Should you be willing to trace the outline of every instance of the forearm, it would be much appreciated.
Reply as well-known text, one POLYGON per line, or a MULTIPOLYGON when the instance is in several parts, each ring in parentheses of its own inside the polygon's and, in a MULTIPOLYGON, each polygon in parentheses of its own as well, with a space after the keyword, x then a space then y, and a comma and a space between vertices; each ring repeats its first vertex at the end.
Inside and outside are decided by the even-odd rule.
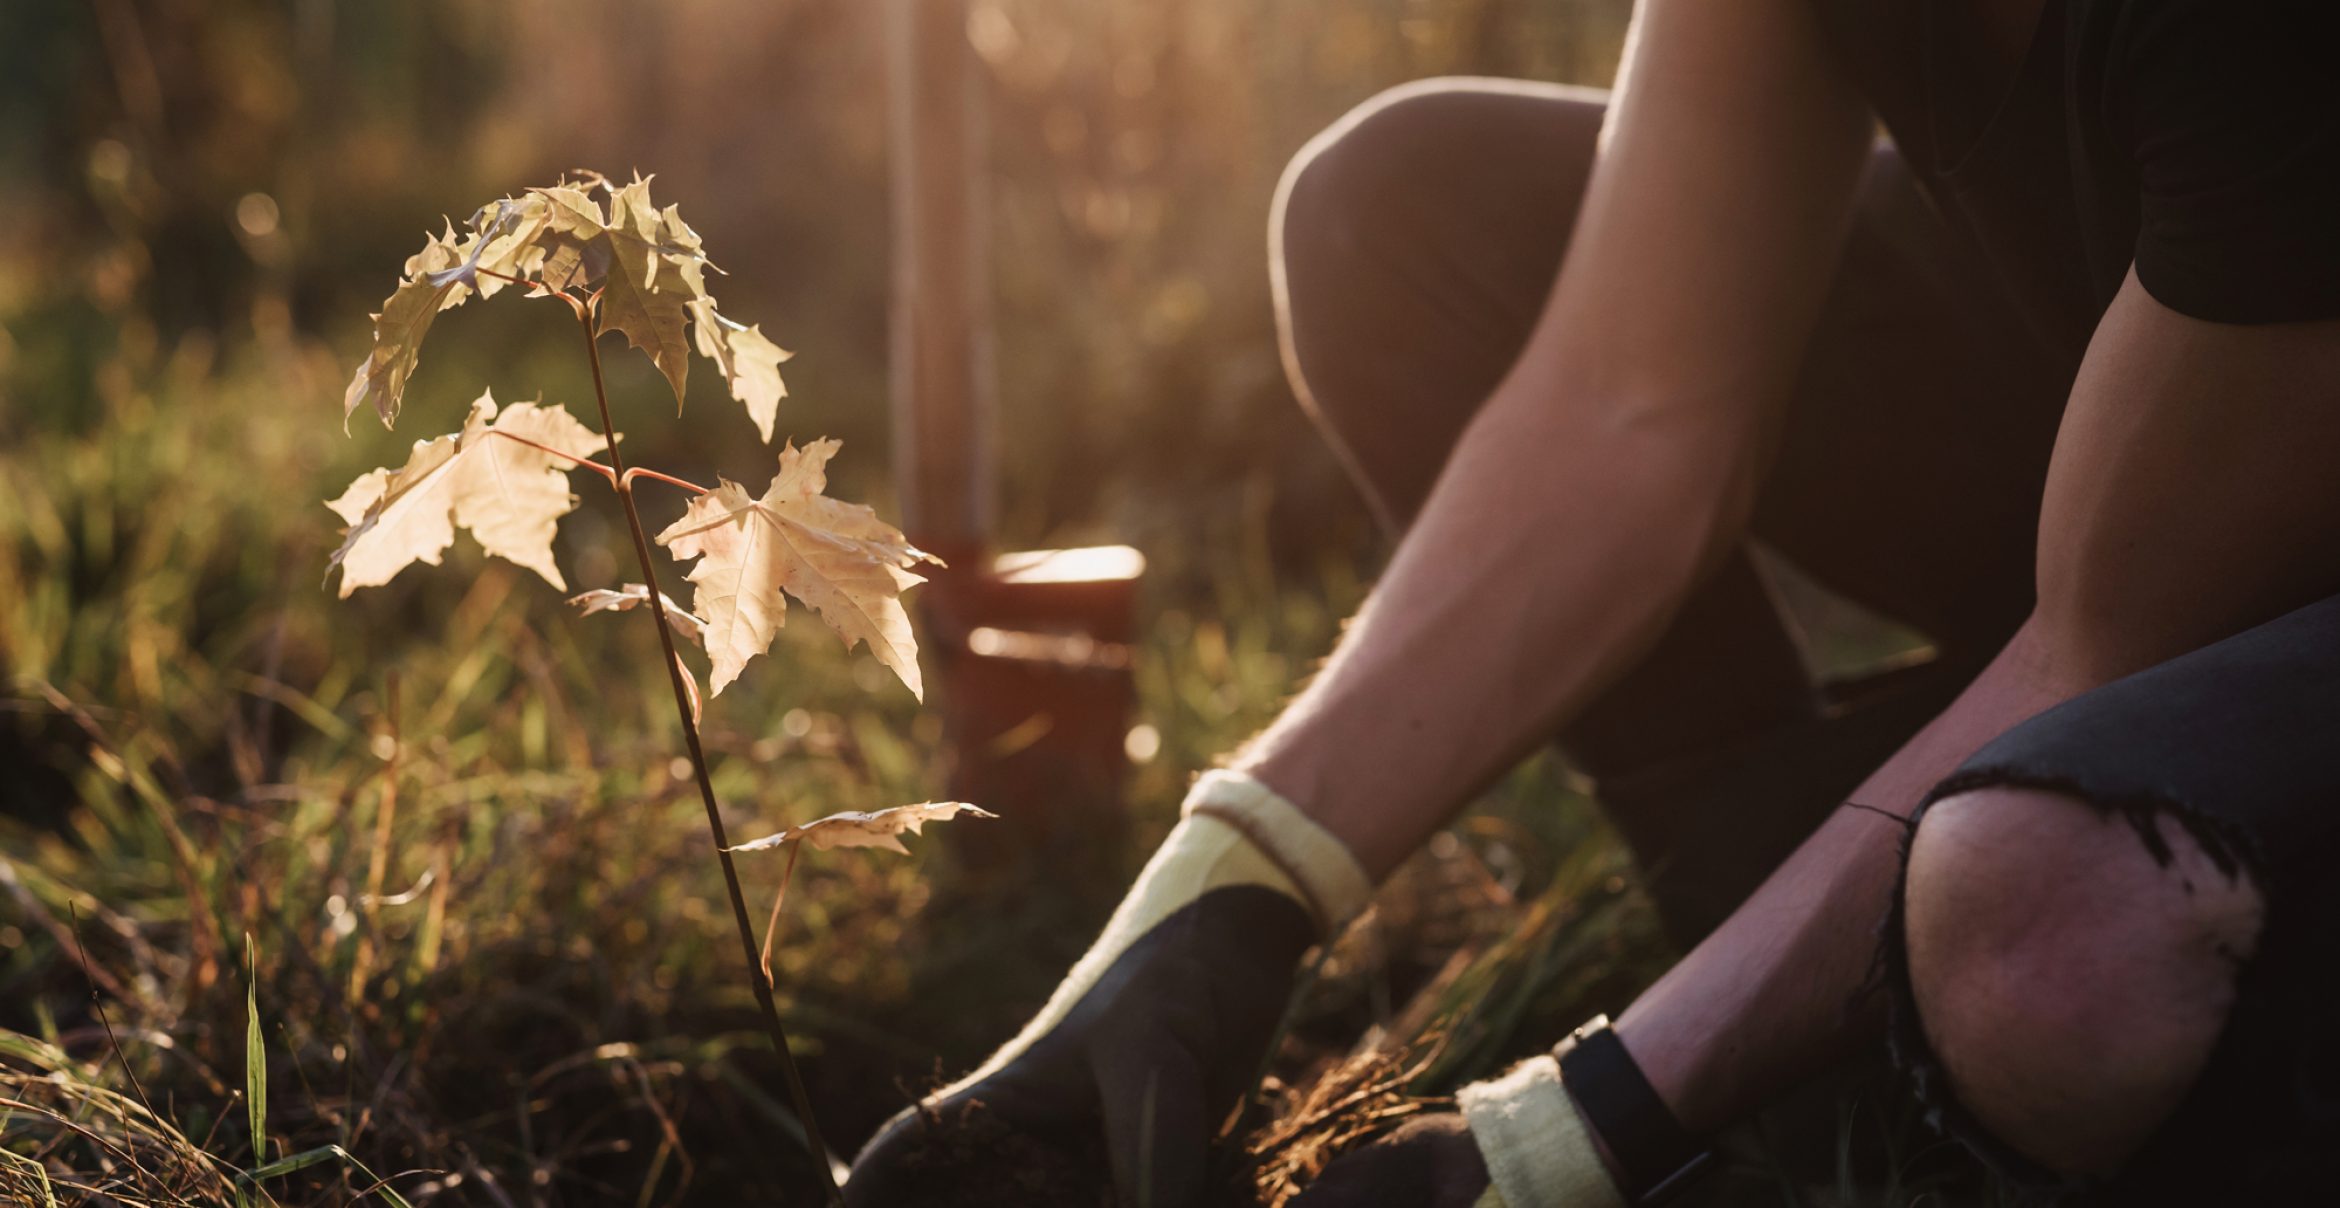
POLYGON ((1860 994, 1872 969, 1877 929, 1888 903, 1905 829, 1902 823, 1926 792, 1975 751, 2014 724, 2091 686, 2086 672, 2056 657, 2028 626, 1954 703, 1868 778, 1850 799, 1862 807, 1839 809, 1736 913, 1636 1001, 1616 1025, 1631 1052, 1685 1127, 1700 1133, 1737 1119, 1819 1067, 1875 1039, 1882 1020, 1860 994))
MULTIPOLYGON (((2238 327, 2185 319, 2149 300, 2132 276, 2105 316, 2067 406, 2041 514, 2037 610, 2003 653, 1948 710, 1865 783, 1853 800, 1905 816, 1927 791, 1982 745, 2048 707, 2331 593, 2340 556, 2340 510, 2326 469, 2340 440, 2340 323, 2238 327)), ((1846 1014, 1868 971, 1895 870, 1901 826, 1870 813, 1841 810, 1730 920, 1628 1010, 1619 1031, 1685 1124, 1704 1128, 1733 1119, 1874 1031, 1846 1014)))
POLYGON ((1516 382, 1498 393, 1466 435, 1374 593, 1321 674, 1239 761, 1347 843, 1376 877, 1396 864, 1477 790, 1536 744, 1653 643, 1703 570, 1738 537, 1755 471, 1744 435, 1677 419, 1656 408, 1634 412, 1572 396, 1559 384, 1516 382))

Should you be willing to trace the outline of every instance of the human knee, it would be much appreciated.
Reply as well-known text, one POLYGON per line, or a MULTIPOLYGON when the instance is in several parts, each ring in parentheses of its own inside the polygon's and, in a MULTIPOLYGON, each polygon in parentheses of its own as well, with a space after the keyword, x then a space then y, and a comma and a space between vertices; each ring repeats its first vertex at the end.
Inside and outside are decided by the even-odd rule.
POLYGON ((2249 954, 2259 928, 2264 905, 2248 874, 2222 845, 2207 846, 2169 813, 2155 814, 2142 822, 2063 793, 2037 789, 1993 788, 1946 798, 1925 812, 1910 844, 1906 912, 1909 944, 1943 971, 1989 980, 2053 981, 2075 993, 2084 993, 2105 969, 2097 960, 2074 968, 2071 957, 2105 940, 2124 939, 2141 957, 2211 962, 2229 969, 2249 954))
POLYGON ((1289 245, 1296 233, 1316 238, 1348 236, 1365 203, 1380 191, 1373 186, 1404 176, 1405 166, 1431 126, 1440 124, 1442 80, 1415 82, 1387 89, 1357 106, 1310 140, 1286 167, 1275 197, 1276 233, 1289 245))
POLYGON ((2061 793, 2003 787, 1947 798, 1926 811, 1910 845, 1903 914, 1912 1008, 1956 1098, 1990 1133, 2053 1169, 2089 1174, 2116 1167, 2183 1096, 2207 1060, 2234 996, 2234 973, 2256 943, 2264 907, 2256 887, 2221 845, 2206 845, 2166 813, 2133 819, 2061 793))
POLYGON ((1294 312, 1317 313, 1328 299, 1335 308, 1359 287, 1351 277, 1363 268, 1357 251, 1378 242, 1370 230, 1411 168, 1426 128, 1437 121, 1438 97, 1428 82, 1388 90, 1360 105, 1311 140, 1286 167, 1272 201, 1269 235, 1275 308, 1287 360, 1304 406, 1317 411, 1325 402, 1310 396, 1295 356, 1294 312))
MULTIPOLYGON (((1593 90, 1467 78, 1440 78, 1393 87, 1364 102, 1311 140, 1286 168, 1275 194, 1269 224, 1271 286, 1285 367, 1301 404, 1321 421, 1380 422, 1373 393, 1339 381, 1359 375, 1354 358, 1390 344, 1390 326, 1409 303, 1391 298, 1455 274, 1431 262, 1452 252, 1454 226, 1471 222, 1472 196, 1491 188, 1519 188, 1499 166, 1520 156, 1589 165, 1605 108, 1605 95, 1593 90)), ((1552 217, 1565 230, 1565 215, 1552 217)))
MULTIPOLYGON (((1606 109, 1606 94, 1590 89, 1566 89, 1468 77, 1441 77, 1390 87, 1352 109, 1308 142, 1285 169, 1276 194, 1271 234, 1280 244, 1280 258, 1319 247, 1355 249, 1374 236, 1374 215, 1402 213, 1404 207, 1390 204, 1397 191, 1439 184, 1432 167, 1438 160, 1487 137, 1489 114, 1524 94, 1556 103, 1557 129, 1566 142, 1579 143, 1588 158, 1606 109)), ((1534 154, 1554 154, 1551 148, 1536 147, 1534 154)))

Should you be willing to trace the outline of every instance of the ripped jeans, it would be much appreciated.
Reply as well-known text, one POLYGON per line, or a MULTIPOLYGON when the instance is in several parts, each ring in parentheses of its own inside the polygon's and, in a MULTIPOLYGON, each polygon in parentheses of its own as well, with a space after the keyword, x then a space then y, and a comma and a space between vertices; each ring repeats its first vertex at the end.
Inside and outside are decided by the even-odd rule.
POLYGON ((1957 1101, 1942 1063, 1929 1044, 1911 981, 1905 942, 1905 895, 1898 887, 1883 936, 1882 970, 1891 999, 1891 1046, 1933 1121, 2042 1203, 2290 1204, 2329 1194, 2332 1148, 2340 1127, 2340 882, 2333 871, 2340 854, 2340 597, 2331 598, 2079 697, 2038 716, 1986 746, 1928 795, 1910 825, 1937 801, 1988 788, 2042 789, 2078 799, 2128 820, 2149 852, 2166 866, 2171 855, 2157 822, 2174 822, 2226 872, 2246 872, 2267 902, 2257 950, 2239 970, 2234 1006, 2198 1083, 2122 1172, 2105 1183, 2061 1179, 1992 1136, 1957 1101))

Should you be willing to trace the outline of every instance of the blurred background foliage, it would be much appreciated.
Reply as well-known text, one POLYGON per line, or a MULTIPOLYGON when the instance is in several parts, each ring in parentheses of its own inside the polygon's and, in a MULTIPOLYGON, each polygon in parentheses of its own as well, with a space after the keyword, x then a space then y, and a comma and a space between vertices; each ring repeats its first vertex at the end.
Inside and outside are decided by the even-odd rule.
MULTIPOLYGON (((886 503, 887 163, 882 6, 874 0, 11 0, 0 12, 0 722, 0 1094, 31 1105, 0 1120, 0 1200, 108 1196, 158 1203, 243 1201, 220 1173, 339 1144, 420 1203, 786 1202, 807 1174, 755 1024, 645 625, 572 619, 547 589, 460 541, 447 562, 339 603, 319 583, 339 526, 319 502, 416 439, 451 429, 478 390, 580 404, 590 388, 562 312, 513 300, 464 308, 435 329, 397 434, 335 415, 378 306, 427 229, 571 168, 653 173, 725 268, 724 309, 796 349, 781 431, 844 438, 837 493, 886 503), (256 984, 270 1106, 265 1138, 242 1124, 246 978, 256 984)), ((1307 137, 1387 85, 1452 72, 1606 83, 1628 0, 973 0, 968 30, 988 80, 1005 546, 1125 540, 1150 556, 1125 841, 1074 868, 984 870, 933 841, 910 860, 810 859, 796 880, 775 971, 833 1142, 846 1147, 940 1072, 978 1059, 1058 978, 1163 830, 1190 775, 1267 721, 1361 598, 1381 546, 1282 382, 1268 305, 1264 227, 1276 176, 1307 137)), ((1298 1080, 1363 1032, 1399 1040, 1407 997, 1465 1012, 1438 1077, 1448 1087, 1625 998, 1666 959, 1618 844, 1549 759, 1528 767, 1385 892, 1377 923, 1334 953, 1278 1073, 1298 1080)), ((736 834, 936 793, 939 728, 868 660, 799 625, 708 714, 710 758, 736 834)), ((645 358, 613 357, 612 398, 636 456, 685 475, 762 480, 767 456, 704 368, 678 425, 645 358)), ((595 491, 556 550, 576 588, 619 582, 622 519, 595 491)), ((372 1181, 336 1159, 269 1182, 282 1203, 351 1203, 372 1181)), ((749 864, 750 893, 770 894, 777 868, 749 864)))
MULTIPOLYGON (((275 379, 284 418, 326 427, 338 383, 365 348, 364 315, 381 304, 397 267, 444 216, 580 166, 655 174, 733 276, 721 285, 728 309, 803 353, 792 366, 787 429, 847 442, 843 473, 855 491, 875 491, 884 464, 887 217, 882 5, 873 0, 21 0, 0 11, 0 188, 12 199, 13 220, 0 227, 1 425, 98 423, 105 407, 160 361, 224 358, 275 379)), ((1005 534, 1010 546, 1100 535, 1148 544, 1245 504, 1244 482, 1266 476, 1279 550, 1356 540, 1356 509, 1290 406, 1276 357, 1264 273, 1264 224, 1282 163, 1316 130, 1385 85, 1453 71, 1604 82, 1614 63, 1626 0, 979 0, 970 10, 970 36, 989 69, 1005 534)), ((584 385, 565 341, 540 339, 549 318, 525 306, 482 308, 436 336, 417 384, 416 433, 359 432, 336 465, 376 464, 411 435, 450 426, 482 384, 510 397, 577 398, 584 385)), ((618 397, 647 395, 648 369, 628 363, 618 397)))

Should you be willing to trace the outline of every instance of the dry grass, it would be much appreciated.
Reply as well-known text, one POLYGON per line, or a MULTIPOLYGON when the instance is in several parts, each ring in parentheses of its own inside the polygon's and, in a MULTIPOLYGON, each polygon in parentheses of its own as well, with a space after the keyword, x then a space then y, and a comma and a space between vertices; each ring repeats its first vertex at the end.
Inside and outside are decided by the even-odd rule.
POLYGON ((1289 1101, 1278 1109, 1272 1122, 1249 1139, 1244 1150, 1252 1162, 1251 1177, 1254 1194, 1265 1208, 1281 1208, 1335 1159, 1369 1142, 1422 1113, 1451 1106, 1451 1100, 1412 1096, 1407 1089, 1426 1072, 1437 1051, 1418 1057, 1411 1048, 1392 1050, 1377 1047, 1351 1056, 1305 1086, 1289 1093, 1289 1101))
MULTIPOLYGON (((196 341, 125 361, 98 413, 0 424, 0 849, 0 1197, 33 1204, 632 1204, 793 1201, 809 1168, 745 987, 651 638, 643 625, 571 618, 554 593, 459 546, 444 568, 420 568, 369 598, 337 604, 318 584, 336 526, 316 501, 379 452, 318 423, 280 423, 281 398, 331 398, 341 367, 300 350, 223 368, 196 341)), ((1160 756, 1131 770, 1132 826, 1082 870, 966 866, 935 842, 910 860, 822 856, 799 868, 775 968, 825 1126, 847 1146, 944 1069, 964 1067, 1010 1030, 1091 936, 1127 875, 1169 823, 1188 774, 1269 719, 1362 590, 1340 565, 1300 585, 1281 583, 1255 527, 1200 540, 1212 566, 1171 567, 1137 667, 1141 717, 1161 735, 1160 756)), ((1538 761, 1407 870, 1303 994, 1275 1069, 1287 1114, 1252 1146, 1276 1195, 1342 1147, 1628 998, 1667 961, 1618 844, 1552 761, 1538 761)), ((836 810, 932 797, 940 787, 935 722, 883 688, 882 671, 803 626, 709 715, 706 746, 732 829, 757 835, 836 810)), ((588 504, 559 555, 580 588, 616 579, 592 554, 615 520, 588 504)), ((752 895, 777 888, 778 860, 744 866, 752 895)), ((1767 1175, 1750 1195, 1775 1204, 1788 1184, 1767 1175)))
MULTIPOLYGON (((416 1203, 638 1203, 785 1198, 808 1168, 755 1020, 678 740, 650 633, 623 618, 574 619, 553 592, 465 548, 363 599, 336 603, 318 582, 337 525, 317 501, 376 452, 321 423, 284 423, 281 397, 330 398, 340 367, 310 352, 221 370, 199 340, 171 352, 123 358, 116 395, 92 416, 15 415, 0 442, 0 842, 0 1075, 22 1103, 0 1132, 1 1178, 50 1182, 59 1202, 225 1203, 264 1192, 287 1204, 348 1202, 374 1183, 338 1146, 416 1203), (255 984, 268 1112, 256 1131, 246 1113, 247 992, 255 984)), ((1353 581, 1303 593, 1222 580, 1232 624, 1168 610, 1139 668, 1146 720, 1161 734, 1161 757, 1131 774, 1136 825, 1080 879, 960 865, 938 841, 911 858, 822 855, 799 867, 775 969, 827 1126, 848 1145, 938 1065, 965 1063, 1007 1031, 1075 952, 1170 816, 1188 771, 1264 720, 1355 593, 1353 581)), ((731 828, 750 836, 846 808, 936 797, 941 784, 933 719, 822 635, 791 628, 767 672, 743 682, 709 716, 706 745, 731 828)), ((595 565, 591 503, 559 557, 581 587, 615 577, 595 565)), ((770 900, 783 862, 742 858, 750 892, 770 900)))

